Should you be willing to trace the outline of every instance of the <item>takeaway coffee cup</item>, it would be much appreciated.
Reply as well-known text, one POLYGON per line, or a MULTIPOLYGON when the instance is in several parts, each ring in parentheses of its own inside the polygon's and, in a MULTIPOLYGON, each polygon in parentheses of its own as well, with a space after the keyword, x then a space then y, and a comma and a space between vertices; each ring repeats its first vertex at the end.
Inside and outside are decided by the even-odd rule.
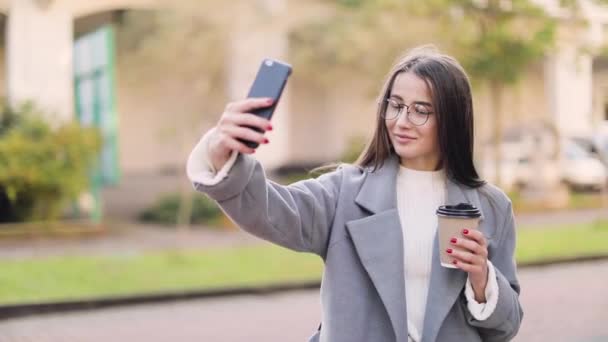
POLYGON ((457 268, 453 263, 453 258, 445 251, 449 248, 456 250, 463 250, 451 244, 450 241, 453 237, 462 238, 462 229, 477 229, 481 214, 478 208, 468 203, 460 203, 457 205, 445 205, 438 208, 436 213, 438 217, 438 227, 439 249, 441 265, 448 268, 457 268))

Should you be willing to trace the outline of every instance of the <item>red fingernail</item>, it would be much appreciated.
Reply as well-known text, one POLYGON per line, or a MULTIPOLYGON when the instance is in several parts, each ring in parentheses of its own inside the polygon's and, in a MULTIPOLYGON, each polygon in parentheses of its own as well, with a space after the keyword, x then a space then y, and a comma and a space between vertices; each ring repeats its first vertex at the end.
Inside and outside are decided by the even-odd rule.
POLYGON ((465 235, 469 233, 469 230, 468 229, 464 229, 463 231, 463 235, 464 233, 465 235))
POLYGON ((269 131, 272 131, 273 130, 273 126, 271 125, 269 125, 268 128, 269 131))
POLYGON ((266 102, 268 104, 272 104, 273 103, 273 99, 267 99, 266 102))
POLYGON ((454 251, 452 249, 448 249, 445 251, 449 254, 450 254, 454 251))
POLYGON ((457 264, 457 260, 453 260, 453 264, 457 264))
POLYGON ((453 238, 449 241, 452 243, 456 243, 457 241, 457 239, 455 238, 453 238))
POLYGON ((270 143, 269 142, 269 140, 268 139, 264 139, 263 143, 266 144, 270 143))

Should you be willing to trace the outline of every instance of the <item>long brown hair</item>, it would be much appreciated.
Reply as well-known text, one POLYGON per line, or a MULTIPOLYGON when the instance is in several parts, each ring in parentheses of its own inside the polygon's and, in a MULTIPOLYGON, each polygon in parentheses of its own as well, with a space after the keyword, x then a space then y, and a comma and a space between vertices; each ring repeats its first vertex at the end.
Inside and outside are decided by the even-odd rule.
POLYGON ((432 94, 433 105, 438 125, 438 137, 440 150, 441 162, 449 178, 459 183, 476 188, 486 183, 480 179, 473 162, 474 130, 472 97, 470 84, 466 73, 460 64, 452 57, 438 52, 434 47, 424 46, 410 50, 397 61, 388 74, 385 82, 378 97, 378 107, 376 115, 376 127, 373 137, 355 163, 355 165, 366 168, 370 168, 374 171, 381 167, 385 160, 396 153, 390 140, 383 115, 387 109, 387 100, 391 95, 391 91, 396 77, 401 73, 410 72, 426 81, 432 94))

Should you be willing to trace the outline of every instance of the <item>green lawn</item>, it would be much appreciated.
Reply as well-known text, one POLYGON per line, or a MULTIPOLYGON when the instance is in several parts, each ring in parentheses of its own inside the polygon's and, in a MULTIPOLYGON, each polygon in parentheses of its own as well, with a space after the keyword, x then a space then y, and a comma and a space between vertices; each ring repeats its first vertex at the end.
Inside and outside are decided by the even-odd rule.
POLYGON ((261 246, 219 250, 195 251, 184 251, 103 257, 59 257, 44 259, 13 261, 0 261, 0 304, 31 302, 106 296, 150 293, 162 291, 172 291, 239 286, 249 286, 319 279, 322 268, 322 260, 314 255, 292 252, 278 247, 265 245, 261 246))
MULTIPOLYGON (((200 251, 188 251, 157 253, 138 255, 120 255, 109 257, 68 257, 28 260, 0 261, 0 304, 19 303, 159 292, 270 284, 320 279, 322 261, 316 256, 292 252, 275 246, 261 245, 262 246, 200 251)), ((516 256, 519 263, 586 255, 608 255, 608 221, 585 225, 556 227, 521 228, 518 232, 518 244, 516 256)))
POLYGON ((594 223, 573 225, 538 227, 531 229, 521 228, 517 234, 517 241, 516 258, 519 263, 527 263, 553 259, 579 257, 585 256, 608 255, 608 221, 598 221, 594 223))

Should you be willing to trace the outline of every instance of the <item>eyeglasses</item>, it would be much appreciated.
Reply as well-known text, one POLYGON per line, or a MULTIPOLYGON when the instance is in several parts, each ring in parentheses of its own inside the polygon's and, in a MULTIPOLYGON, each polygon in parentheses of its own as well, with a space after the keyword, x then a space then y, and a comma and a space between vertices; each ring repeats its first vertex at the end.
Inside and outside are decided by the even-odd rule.
POLYGON ((428 120, 431 114, 433 114, 431 107, 429 105, 415 102, 409 105, 404 104, 392 99, 384 99, 387 103, 386 110, 382 113, 382 117, 386 120, 393 120, 398 118, 402 113, 404 108, 407 108, 406 113, 406 119, 414 125, 421 126, 425 124, 428 120), (409 111, 411 107, 412 111, 409 111))

